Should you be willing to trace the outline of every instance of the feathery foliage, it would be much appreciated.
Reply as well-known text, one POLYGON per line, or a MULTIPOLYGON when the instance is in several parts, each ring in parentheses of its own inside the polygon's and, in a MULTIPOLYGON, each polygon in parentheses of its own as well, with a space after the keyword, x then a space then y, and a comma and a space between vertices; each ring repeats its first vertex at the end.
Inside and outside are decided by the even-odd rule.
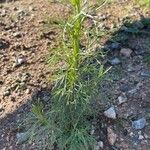
POLYGON ((91 127, 89 122, 88 117, 94 114, 94 112, 91 107, 91 102, 96 96, 97 91, 97 87, 107 70, 105 70, 100 60, 101 56, 101 52, 97 52, 96 50, 92 48, 92 44, 88 45, 83 50, 81 47, 81 38, 83 35, 83 28, 82 23, 86 17, 87 5, 88 1, 74 0, 68 0, 68 3, 71 5, 73 12, 68 21, 64 26, 63 41, 60 42, 60 47, 52 50, 48 61, 50 65, 52 71, 51 82, 53 83, 52 96, 52 101, 50 106, 48 110, 44 111, 44 108, 42 104, 34 105, 32 109, 32 116, 28 118, 27 122, 31 122, 28 125, 29 133, 32 133, 31 140, 38 141, 42 149, 53 149, 53 147, 56 143, 56 148, 60 150, 84 150, 95 149, 96 142, 94 138, 90 133, 91 127))

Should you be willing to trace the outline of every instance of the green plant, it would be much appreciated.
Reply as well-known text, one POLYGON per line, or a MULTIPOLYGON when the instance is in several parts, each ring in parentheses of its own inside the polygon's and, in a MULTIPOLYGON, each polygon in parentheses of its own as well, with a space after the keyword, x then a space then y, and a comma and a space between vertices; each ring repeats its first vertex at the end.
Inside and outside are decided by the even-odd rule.
POLYGON ((143 57, 143 61, 149 63, 150 61, 150 56, 148 55, 147 55, 143 57))
POLYGON ((73 13, 69 20, 64 27, 63 41, 59 43, 60 47, 55 49, 51 50, 51 54, 48 60, 52 71, 52 75, 50 79, 53 84, 51 104, 45 111, 41 103, 32 107, 32 115, 29 120, 30 124, 28 125, 29 131, 32 135, 30 139, 35 141, 39 141, 40 145, 43 149, 45 148, 52 149, 56 142, 56 147, 60 150, 84 150, 95 149, 96 141, 90 133, 91 127, 90 122, 91 121, 87 119, 94 114, 91 104, 92 100, 95 99, 98 88, 97 88, 100 82, 107 70, 105 70, 101 62, 101 53, 92 48, 92 44, 85 47, 85 50, 81 48, 81 37, 83 36, 82 29, 82 23, 86 17, 86 1, 84 2, 80 0, 69 0, 72 7, 73 13), (47 144, 43 144, 43 138, 45 143, 47 144))
POLYGON ((150 0, 136 0, 137 3, 141 6, 149 10, 150 8, 150 0))

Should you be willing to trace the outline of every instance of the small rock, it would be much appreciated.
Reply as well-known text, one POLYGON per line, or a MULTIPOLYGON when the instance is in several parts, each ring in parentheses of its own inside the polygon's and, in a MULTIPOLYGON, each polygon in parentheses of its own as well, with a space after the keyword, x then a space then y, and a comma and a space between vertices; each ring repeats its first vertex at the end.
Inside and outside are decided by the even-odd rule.
POLYGON ((145 139, 144 138, 144 136, 143 135, 139 135, 138 139, 141 140, 145 139))
POLYGON ((26 89, 27 84, 25 82, 21 82, 19 86, 20 86, 20 89, 24 89, 22 90, 26 89))
POLYGON ((23 35, 22 34, 21 32, 16 32, 12 34, 14 35, 12 36, 19 38, 23 35))
POLYGON ((129 134, 132 138, 134 134, 135 133, 131 132, 129 134))
POLYGON ((130 90, 129 89, 128 94, 131 96, 137 93, 137 88, 134 88, 130 90))
POLYGON ((117 136, 114 132, 109 126, 107 129, 107 138, 110 144, 113 145, 115 144, 117 137, 117 136))
POLYGON ((117 58, 113 58, 115 59, 110 60, 110 64, 113 65, 117 65, 121 63, 121 61, 117 58))
POLYGON ((30 94, 31 90, 30 92, 30 89, 26 89, 26 93, 25 91, 26 94, 30 94))
POLYGON ((135 67, 133 67, 130 63, 127 67, 127 71, 130 72, 131 72, 135 71, 135 67))
POLYGON ((19 144, 21 144, 27 141, 28 139, 28 135, 25 131, 24 133, 17 133, 16 136, 18 145, 19 144))
POLYGON ((146 123, 146 119, 144 117, 142 118, 132 122, 132 126, 133 128, 138 130, 139 129, 143 129, 145 127, 146 123))
POLYGON ((119 49, 121 45, 119 42, 114 42, 116 43, 112 43, 110 47, 112 50, 117 49, 119 49))
POLYGON ((19 66, 25 63, 26 63, 26 59, 24 58, 18 58, 17 57, 15 66, 19 66))
POLYGON ((127 48, 122 48, 120 52, 120 54, 126 57, 130 57, 132 52, 133 52, 131 49, 127 48))
POLYGON ((34 7, 30 6, 29 7, 29 11, 34 11, 36 9, 34 7))
POLYGON ((104 14, 98 14, 98 19, 102 21, 106 20, 106 18, 107 20, 109 16, 104 14))
POLYGON ((144 71, 146 72, 141 72, 141 76, 146 77, 150 77, 150 71, 144 71))
POLYGON ((10 91, 11 90, 6 90, 5 92, 4 90, 3 96, 9 96, 11 94, 10 91))
POLYGON ((0 14, 1 17, 5 17, 6 15, 6 10, 4 9, 3 8, 0 14))
POLYGON ((103 149, 104 145, 103 141, 99 141, 97 144, 96 150, 100 150, 100 148, 103 149))
POLYGON ((18 16, 21 17, 27 16, 27 14, 23 9, 22 11, 21 9, 17 11, 18 16))
POLYGON ((148 139, 149 137, 145 132, 144 135, 145 139, 148 139))
POLYGON ((116 112, 114 107, 113 106, 108 109, 109 110, 104 111, 104 115, 109 118, 114 119, 116 119, 116 112))
POLYGON ((119 96, 118 98, 119 104, 122 104, 126 102, 127 100, 127 98, 124 94, 123 96, 119 96))
POLYGON ((91 135, 94 135, 95 129, 96 128, 92 125, 91 131, 91 135))

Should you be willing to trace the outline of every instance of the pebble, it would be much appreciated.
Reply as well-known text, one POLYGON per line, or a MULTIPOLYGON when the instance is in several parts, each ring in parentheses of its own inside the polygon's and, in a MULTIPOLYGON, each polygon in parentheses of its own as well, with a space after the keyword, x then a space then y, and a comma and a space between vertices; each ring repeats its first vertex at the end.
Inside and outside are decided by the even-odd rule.
POLYGON ((144 135, 145 139, 148 139, 149 137, 145 132, 144 135))
POLYGON ((120 58, 112 58, 114 59, 110 60, 110 64, 113 65, 117 65, 121 63, 122 62, 118 59, 120 58))
POLYGON ((132 127, 137 130, 139 129, 143 129, 145 127, 146 123, 146 119, 144 117, 142 118, 141 118, 137 120, 132 122, 132 127))
POLYGON ((18 14, 23 13, 25 12, 21 9, 20 8, 17 12, 18 14))
POLYGON ((26 85, 27 86, 25 82, 21 82, 20 85, 21 90, 22 89, 26 89, 26 85))
POLYGON ((118 99, 118 103, 121 104, 125 103, 127 100, 127 98, 124 94, 123 96, 119 96, 118 99))
POLYGON ((28 94, 30 94, 31 90, 30 92, 30 89, 26 89, 25 93, 28 94))
POLYGON ((120 54, 126 57, 130 57, 132 52, 133 52, 131 49, 127 48, 123 48, 120 50, 120 54))
POLYGON ((98 19, 103 21, 107 19, 108 19, 109 16, 104 14, 99 14, 98 17, 98 19))
POLYGON ((141 76, 146 77, 150 77, 150 71, 144 71, 146 72, 141 72, 141 76))
POLYGON ((137 93, 137 88, 134 88, 130 90, 129 89, 128 94, 130 94, 130 96, 131 96, 137 93))
POLYGON ((141 140, 145 139, 144 138, 144 136, 143 135, 139 135, 138 139, 141 140))
POLYGON ((35 11, 35 8, 31 6, 29 6, 29 11, 35 11))
POLYGON ((112 43, 110 47, 112 50, 117 49, 119 49, 121 45, 119 42, 114 42, 116 43, 112 43))
POLYGON ((12 34, 14 35, 12 36, 19 38, 23 35, 22 34, 21 32, 16 32, 12 34))
POLYGON ((117 137, 117 136, 114 132, 109 126, 107 129, 107 137, 110 144, 113 145, 115 144, 117 137))
POLYGON ((91 131, 91 135, 94 135, 95 129, 96 128, 92 125, 91 131))
POLYGON ((2 9, 2 12, 0 14, 1 17, 5 17, 6 15, 6 10, 4 9, 2 9))
POLYGON ((116 112, 114 107, 113 106, 108 109, 109 110, 104 111, 104 115, 109 118, 114 119, 116 119, 116 112))
POLYGON ((100 150, 100 148, 103 149, 104 145, 103 141, 99 141, 98 143, 97 141, 97 145, 96 150, 100 150))
POLYGON ((130 63, 127 67, 127 71, 130 72, 131 72, 135 71, 135 67, 133 67, 130 63))
POLYGON ((10 91, 11 90, 6 90, 5 92, 4 90, 3 96, 9 96, 11 94, 10 91))
POLYGON ((17 57, 15 66, 18 66, 23 64, 27 61, 26 60, 25 58, 18 58, 17 57))
POLYGON ((17 133, 16 136, 18 145, 19 144, 21 144, 27 141, 28 140, 28 136, 26 132, 22 133, 24 132, 20 133, 17 133))

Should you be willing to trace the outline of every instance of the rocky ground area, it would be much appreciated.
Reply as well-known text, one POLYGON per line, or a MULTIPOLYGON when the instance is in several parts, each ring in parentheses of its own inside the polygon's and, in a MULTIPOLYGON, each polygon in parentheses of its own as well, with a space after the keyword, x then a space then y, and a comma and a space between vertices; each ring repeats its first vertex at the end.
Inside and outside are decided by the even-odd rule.
MULTIPOLYGON (((150 146, 150 59, 150 14, 148 10, 140 6, 131 0, 127 0, 125 1, 116 1, 106 5, 96 12, 95 16, 99 18, 98 26, 99 38, 99 46, 107 52, 106 61, 106 65, 112 67, 107 75, 106 79, 102 84, 100 88, 100 95, 98 99, 97 108, 99 115, 93 123, 93 130, 90 132, 97 137, 98 145, 97 149, 112 150, 148 150, 150 146)), ((24 150, 39 149, 33 144, 27 144, 26 142, 25 132, 21 130, 18 130, 18 121, 24 114, 28 113, 32 103, 36 102, 39 99, 45 102, 50 101, 50 89, 51 87, 48 81, 51 72, 46 61, 49 54, 49 49, 56 46, 58 42, 57 41, 60 32, 54 24, 57 23, 60 18, 64 19, 70 11, 61 4, 57 3, 50 3, 46 0, 18 0, 6 2, 0 1, 0 149, 5 150, 24 150)), ((87 28, 92 28, 93 23, 90 19, 87 23, 87 28)))

